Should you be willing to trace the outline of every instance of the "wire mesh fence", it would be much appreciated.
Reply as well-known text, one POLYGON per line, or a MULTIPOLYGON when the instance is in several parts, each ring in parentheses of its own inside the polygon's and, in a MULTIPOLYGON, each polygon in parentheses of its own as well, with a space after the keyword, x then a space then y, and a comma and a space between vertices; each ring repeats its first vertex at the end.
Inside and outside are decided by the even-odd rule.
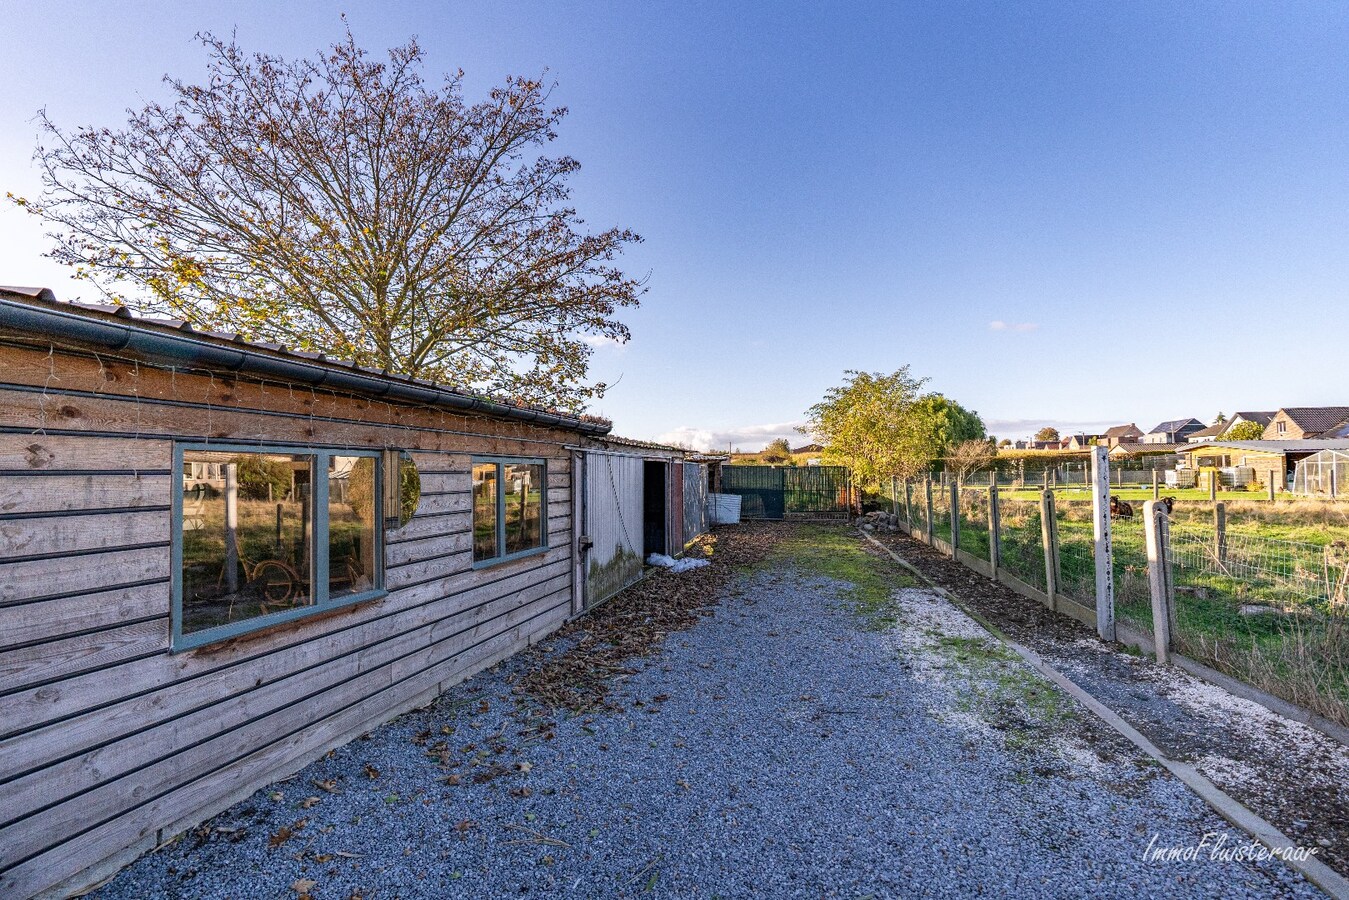
POLYGON ((1056 505, 1060 581, 1057 592, 1084 606, 1095 607, 1096 581, 1092 519, 1092 505, 1088 502, 1061 502, 1056 505))
POLYGON ((949 543, 952 535, 951 526, 951 512, 950 495, 948 490, 939 490, 934 484, 932 495, 932 520, 930 529, 934 537, 949 543))
POLYGON ((958 492, 960 521, 958 530, 960 550, 984 560, 990 560, 989 508, 989 492, 988 488, 964 487, 958 492))
POLYGON ((1342 543, 1321 544, 1278 539, 1210 527, 1179 525, 1172 528, 1167 555, 1175 585, 1175 646, 1181 652, 1344 724, 1349 724, 1349 604, 1345 598, 1349 580, 1349 552, 1342 543))
MULTIPOLYGON (((1258 503, 1233 503, 1237 518, 1230 521, 1228 506, 1194 499, 1176 504, 1164 550, 1174 589, 1172 647, 1178 652, 1341 723, 1349 725, 1349 508, 1268 507, 1258 503), (1311 536, 1306 541, 1272 535, 1311 536)), ((1075 601, 1068 613, 1090 624, 1097 604, 1093 503, 1076 498, 1076 491, 1053 494, 1054 526, 1046 529, 1041 521, 1041 495, 999 491, 996 517, 999 571, 1044 594, 1051 592, 1046 570, 1046 541, 1055 564, 1055 597, 1075 601)), ((1118 511, 1111 524, 1114 614, 1119 623, 1146 634, 1153 630, 1145 519, 1141 503, 1118 511)), ((991 492, 986 484, 958 491, 959 551, 988 561, 991 492)), ((933 484, 933 535, 949 543, 951 532, 951 492, 933 484)), ((923 482, 913 482, 907 522, 918 534, 927 531, 927 506, 923 482)))
POLYGON ((1152 628, 1151 599, 1148 582, 1146 543, 1143 518, 1140 514, 1114 518, 1111 525, 1115 609, 1117 619, 1146 632, 1152 628))
POLYGON ((1012 576, 1041 591, 1046 590, 1045 563, 1040 506, 1037 502, 999 498, 999 534, 1000 566, 1012 576))
POLYGON ((928 529, 928 520, 926 498, 926 494, 922 483, 910 483, 908 488, 910 520, 913 530, 924 532, 928 529))

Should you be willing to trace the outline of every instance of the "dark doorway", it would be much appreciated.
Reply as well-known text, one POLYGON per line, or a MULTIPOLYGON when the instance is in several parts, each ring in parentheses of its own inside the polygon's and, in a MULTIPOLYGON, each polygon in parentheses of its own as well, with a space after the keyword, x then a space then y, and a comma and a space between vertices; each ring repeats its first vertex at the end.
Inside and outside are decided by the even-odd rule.
POLYGON ((666 506, 667 464, 663 462, 645 461, 643 474, 644 486, 643 521, 644 547, 644 557, 654 553, 667 554, 666 529, 666 506))

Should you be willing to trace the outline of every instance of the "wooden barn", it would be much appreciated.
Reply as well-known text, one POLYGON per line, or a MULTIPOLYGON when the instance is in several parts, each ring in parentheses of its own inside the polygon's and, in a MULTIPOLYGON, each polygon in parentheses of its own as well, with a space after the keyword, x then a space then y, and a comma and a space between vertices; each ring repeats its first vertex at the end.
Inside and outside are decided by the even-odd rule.
POLYGON ((530 644, 642 575, 641 560, 653 547, 674 554, 707 525, 701 499, 688 511, 689 475, 706 489, 706 472, 673 449, 606 441, 608 422, 520 406, 171 322, 131 317, 125 310, 60 303, 46 290, 0 288, 0 869, 0 897, 76 890, 332 748, 432 698, 446 687, 530 644), (591 550, 612 543, 637 555, 612 576, 591 565, 591 550))

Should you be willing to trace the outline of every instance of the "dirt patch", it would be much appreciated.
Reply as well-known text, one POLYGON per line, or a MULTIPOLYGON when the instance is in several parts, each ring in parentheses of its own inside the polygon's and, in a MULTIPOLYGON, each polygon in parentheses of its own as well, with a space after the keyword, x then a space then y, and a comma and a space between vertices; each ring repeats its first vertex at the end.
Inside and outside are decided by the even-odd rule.
POLYGON ((1098 640, 1093 630, 982 576, 933 549, 902 535, 883 534, 875 536, 939 586, 947 589, 1018 642, 1028 646, 1115 711, 1173 759, 1192 762, 1213 782, 1302 845, 1317 848, 1320 860, 1349 876, 1349 750, 1329 737, 1176 670, 1098 640))
POLYGON ((646 579, 614 596, 600 607, 566 625, 544 645, 527 651, 533 658, 514 690, 520 697, 551 709, 589 710, 618 708, 608 699, 614 676, 633 674, 632 661, 655 653, 669 634, 685 630, 710 613, 729 584, 745 570, 768 559, 780 542, 794 534, 794 526, 778 523, 751 523, 721 528, 700 538, 686 553, 689 557, 710 559, 711 565, 675 575, 663 570, 655 570, 646 579), (565 647, 560 653, 550 652, 554 646, 565 647))

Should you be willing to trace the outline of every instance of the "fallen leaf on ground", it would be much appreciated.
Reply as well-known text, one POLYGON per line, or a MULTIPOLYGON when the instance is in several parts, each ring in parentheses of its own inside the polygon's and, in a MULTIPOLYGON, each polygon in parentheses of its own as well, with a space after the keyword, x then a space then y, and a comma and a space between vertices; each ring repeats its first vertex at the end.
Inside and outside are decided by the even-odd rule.
POLYGON ((372 765, 366 762, 363 766, 363 771, 366 776, 371 779, 375 779, 380 777, 380 771, 372 765))
POLYGON ((317 787, 326 792, 331 793, 338 793, 338 783, 335 779, 325 780, 314 779, 312 783, 317 787))

